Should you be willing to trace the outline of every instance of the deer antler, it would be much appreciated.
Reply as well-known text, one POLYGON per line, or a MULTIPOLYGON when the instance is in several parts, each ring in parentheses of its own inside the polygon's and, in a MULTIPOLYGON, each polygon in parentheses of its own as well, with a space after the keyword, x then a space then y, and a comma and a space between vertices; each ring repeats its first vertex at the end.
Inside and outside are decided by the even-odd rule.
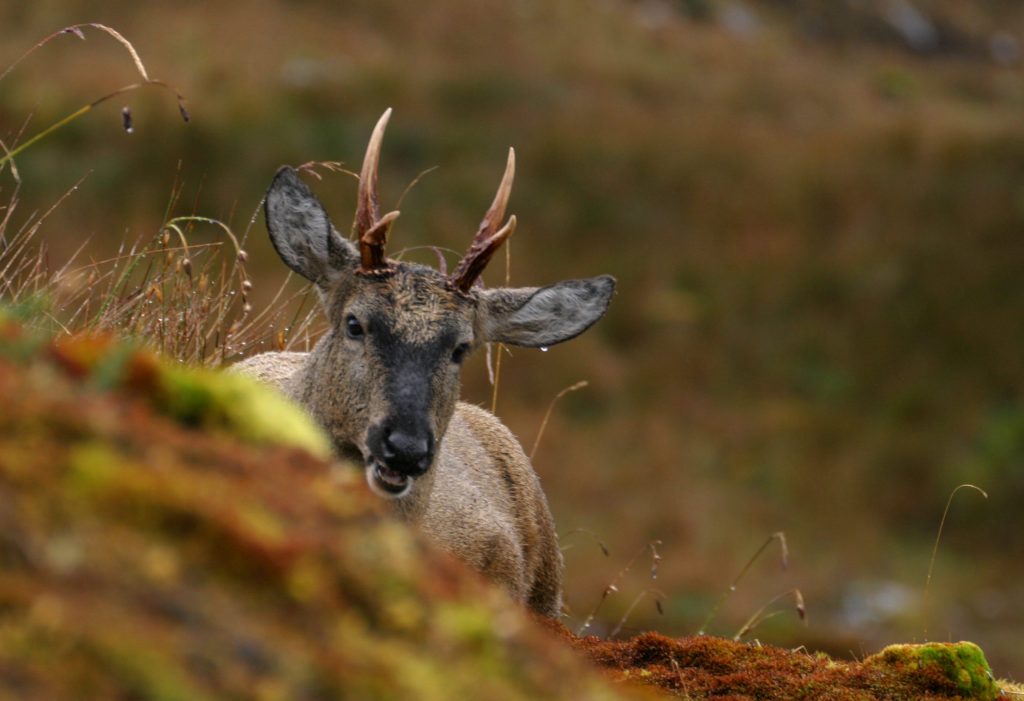
POLYGON ((513 233, 516 226, 516 218, 513 214, 499 230, 499 225, 504 215, 510 194, 515 171, 515 151, 510 147, 505 171, 492 205, 486 213, 470 246, 454 271, 449 277, 449 283, 465 294, 469 292, 494 254, 513 233))
POLYGON ((385 246, 390 225, 399 215, 399 211, 393 211, 381 216, 377 190, 379 156, 383 135, 392 111, 389 107, 379 119, 373 131, 368 144, 361 171, 357 199, 357 206, 353 227, 354 234, 358 239, 361 259, 360 272, 378 272, 388 268, 385 258, 385 246))

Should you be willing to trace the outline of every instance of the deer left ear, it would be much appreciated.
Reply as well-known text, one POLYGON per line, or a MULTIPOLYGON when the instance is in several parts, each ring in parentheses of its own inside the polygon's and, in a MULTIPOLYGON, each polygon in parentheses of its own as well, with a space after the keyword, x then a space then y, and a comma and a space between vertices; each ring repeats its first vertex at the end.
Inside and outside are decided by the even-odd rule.
POLYGON ((296 170, 290 167, 281 167, 275 176, 265 198, 266 223, 272 244, 283 261, 293 270, 307 279, 323 287, 335 272, 346 270, 353 264, 357 257, 354 247, 335 231, 322 205, 306 184, 300 179, 296 170))
POLYGON ((481 341, 528 347, 549 346, 571 339, 585 331, 605 314, 615 289, 615 279, 607 275, 587 279, 563 281, 543 288, 500 288, 481 291, 481 341))

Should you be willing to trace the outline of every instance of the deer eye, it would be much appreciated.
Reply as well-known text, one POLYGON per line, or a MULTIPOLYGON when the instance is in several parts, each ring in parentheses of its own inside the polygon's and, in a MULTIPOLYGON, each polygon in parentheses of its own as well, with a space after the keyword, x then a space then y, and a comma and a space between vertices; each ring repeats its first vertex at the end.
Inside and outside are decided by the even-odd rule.
POLYGON ((365 332, 362 326, 353 314, 349 314, 346 318, 345 324, 346 334, 350 339, 361 340, 363 337, 365 332))
POLYGON ((467 355, 470 349, 470 344, 466 343, 462 343, 453 350, 451 358, 453 363, 457 364, 461 364, 467 355))

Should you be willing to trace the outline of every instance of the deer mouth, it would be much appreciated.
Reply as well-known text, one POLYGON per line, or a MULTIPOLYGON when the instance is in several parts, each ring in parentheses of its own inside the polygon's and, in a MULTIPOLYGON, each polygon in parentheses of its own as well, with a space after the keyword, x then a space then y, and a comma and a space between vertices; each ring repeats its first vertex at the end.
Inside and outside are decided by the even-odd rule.
POLYGON ((371 490, 378 494, 387 498, 398 498, 404 496, 412 488, 413 478, 391 469, 375 459, 371 459, 366 465, 366 477, 371 490))

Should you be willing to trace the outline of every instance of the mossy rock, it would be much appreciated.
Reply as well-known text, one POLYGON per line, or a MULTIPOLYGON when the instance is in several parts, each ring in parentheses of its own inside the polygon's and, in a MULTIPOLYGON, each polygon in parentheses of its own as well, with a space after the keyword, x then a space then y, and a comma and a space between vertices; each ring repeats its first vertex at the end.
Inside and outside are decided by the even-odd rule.
POLYGON ((252 443, 296 446, 322 458, 330 457, 331 451, 328 439, 304 411, 275 390, 242 375, 183 366, 159 359, 149 351, 130 344, 119 343, 107 336, 77 336, 51 345, 50 353, 65 369, 81 377, 86 377, 100 389, 115 389, 146 398, 155 410, 186 426, 227 433, 252 443))
POLYGON ((969 642, 952 643, 931 643, 915 645, 905 644, 888 646, 879 653, 864 660, 865 666, 876 666, 892 668, 900 672, 916 674, 929 677, 935 676, 939 685, 952 684, 963 697, 986 700, 999 698, 1000 692, 983 652, 976 644, 969 642))

